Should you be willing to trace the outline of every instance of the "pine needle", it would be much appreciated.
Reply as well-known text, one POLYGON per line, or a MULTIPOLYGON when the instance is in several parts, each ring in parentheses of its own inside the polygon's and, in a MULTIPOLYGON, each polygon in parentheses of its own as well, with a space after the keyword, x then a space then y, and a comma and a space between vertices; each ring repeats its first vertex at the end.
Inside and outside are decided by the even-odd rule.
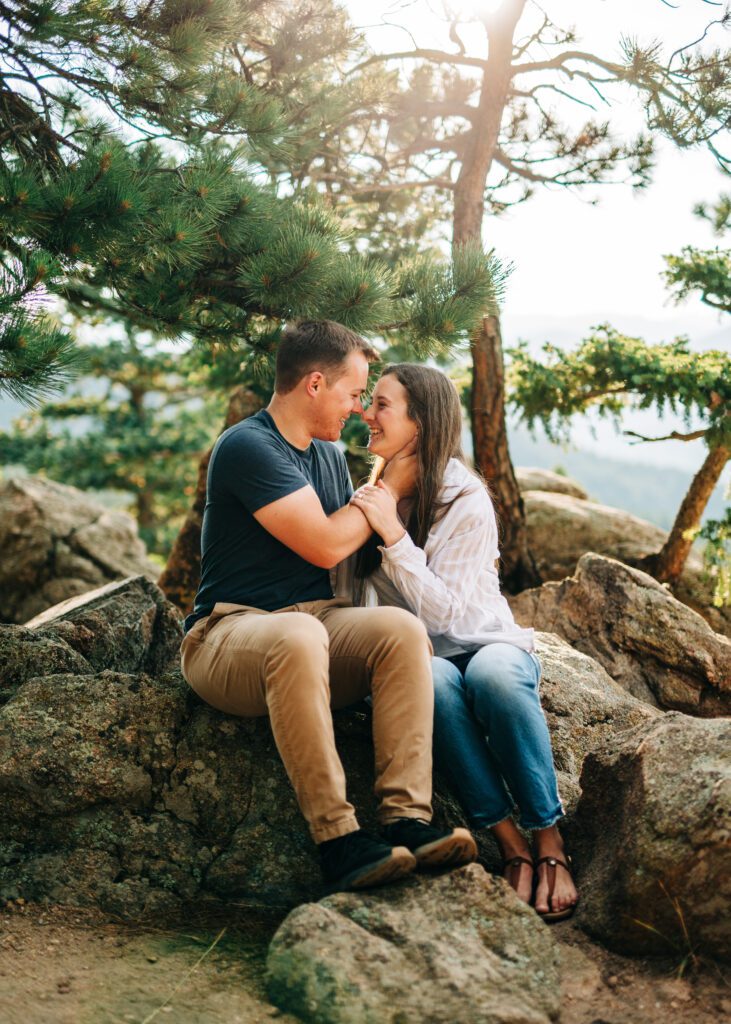
POLYGON ((223 927, 211 944, 203 953, 173 989, 165 1000, 142 1021, 142 1024, 148 1024, 169 1004, 181 987, 185 984, 207 956, 211 953, 223 937, 228 928, 223 927))

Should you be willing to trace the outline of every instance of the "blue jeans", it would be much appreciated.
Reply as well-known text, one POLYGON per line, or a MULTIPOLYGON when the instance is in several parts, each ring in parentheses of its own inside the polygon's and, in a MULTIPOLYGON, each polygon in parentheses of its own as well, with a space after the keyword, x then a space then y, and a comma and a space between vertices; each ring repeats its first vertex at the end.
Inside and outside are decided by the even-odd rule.
POLYGON ((449 780, 473 828, 490 827, 509 817, 517 804, 521 826, 528 830, 547 828, 564 815, 558 791, 547 724, 539 700, 540 663, 535 655, 507 643, 495 643, 451 660, 434 656, 432 663, 435 694, 434 751, 436 765, 449 780))

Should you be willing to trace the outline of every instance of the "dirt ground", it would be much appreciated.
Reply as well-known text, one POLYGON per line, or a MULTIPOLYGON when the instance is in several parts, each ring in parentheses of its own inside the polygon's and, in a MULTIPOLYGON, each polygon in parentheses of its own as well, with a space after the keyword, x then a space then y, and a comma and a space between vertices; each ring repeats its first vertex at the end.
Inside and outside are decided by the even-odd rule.
MULTIPOLYGON (((264 982, 264 965, 268 943, 281 918, 263 911, 229 906, 224 919, 219 908, 172 927, 156 929, 117 923, 98 914, 59 907, 42 907, 18 902, 0 909, 0 1024, 224 1024, 259 1024, 275 1019, 284 1024, 296 1019, 279 1011, 267 1001, 264 982)), ((678 959, 652 962, 612 955, 590 941, 571 920, 552 927, 562 949, 562 1024, 714 1024, 731 1016, 731 969, 700 962, 684 978, 677 978, 678 959)))

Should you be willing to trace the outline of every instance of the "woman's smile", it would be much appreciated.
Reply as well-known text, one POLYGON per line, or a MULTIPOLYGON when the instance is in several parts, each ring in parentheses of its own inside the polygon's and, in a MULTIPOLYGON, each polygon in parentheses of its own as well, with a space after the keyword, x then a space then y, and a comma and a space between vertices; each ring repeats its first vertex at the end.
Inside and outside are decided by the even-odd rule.
POLYGON ((393 375, 385 375, 376 383, 370 407, 362 414, 370 432, 368 449, 386 460, 390 459, 415 437, 416 423, 409 417, 407 394, 402 384, 393 375))

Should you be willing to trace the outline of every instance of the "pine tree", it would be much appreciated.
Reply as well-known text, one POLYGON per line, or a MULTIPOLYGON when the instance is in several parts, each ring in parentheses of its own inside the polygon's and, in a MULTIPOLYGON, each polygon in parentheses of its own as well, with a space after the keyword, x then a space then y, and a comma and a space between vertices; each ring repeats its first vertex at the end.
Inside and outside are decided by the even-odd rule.
POLYGON ((209 367, 202 365, 195 347, 182 354, 160 347, 159 339, 130 329, 121 333, 108 323, 99 324, 106 332, 122 334, 105 342, 79 347, 85 373, 78 386, 69 389, 60 400, 47 401, 15 422, 12 431, 0 433, 0 463, 21 464, 28 470, 85 489, 120 492, 129 496, 142 538, 151 552, 166 559, 193 496, 195 465, 212 441, 225 404, 222 393, 212 387, 209 367))
POLYGON ((626 407, 644 409, 654 407, 659 417, 681 410, 687 422, 693 414, 704 423, 699 429, 671 432, 661 437, 648 437, 626 430, 625 435, 646 442, 668 440, 688 441, 702 438, 708 447, 706 458, 691 482, 662 550, 643 561, 642 567, 662 582, 677 583, 701 522, 708 501, 731 454, 731 355, 718 351, 692 352, 686 339, 651 346, 640 339, 625 336, 607 325, 590 334, 574 351, 566 352, 546 343, 542 359, 532 357, 525 342, 510 351, 509 385, 511 402, 531 428, 539 421, 552 441, 562 440, 574 416, 591 408, 614 419, 618 429, 626 407))
MULTIPOLYGON (((480 238, 486 212, 496 214, 547 186, 585 189, 619 180, 641 189, 651 180, 654 136, 663 135, 684 148, 705 146, 722 167, 729 167, 722 148, 731 112, 728 52, 713 47, 714 30, 727 27, 731 15, 723 9, 701 37, 669 55, 659 44, 643 45, 627 36, 619 59, 580 48, 575 30, 560 28, 533 0, 504 0, 494 13, 476 16, 445 14, 444 48, 412 46, 398 52, 372 53, 352 71, 366 75, 379 68, 391 86, 374 118, 362 110, 298 161, 297 183, 321 187, 335 202, 344 200, 355 218, 360 207, 373 228, 378 223, 393 231, 393 209, 441 210, 441 222, 450 221, 454 246, 480 238), (630 88, 645 107, 646 130, 635 138, 616 137, 611 124, 611 97, 630 88), (357 145, 358 161, 346 158, 357 145)), ((523 506, 507 447, 502 341, 499 320, 487 315, 473 338, 472 426, 476 462, 493 486, 502 509, 505 532, 502 547, 504 582, 513 590, 536 581, 528 550, 523 506)), ((672 18, 672 12, 658 3, 658 17, 672 18)))
MULTIPOLYGON (((71 347, 68 337, 55 335, 21 300, 56 291, 79 309, 104 309, 167 334, 240 349, 243 362, 270 361, 283 320, 296 316, 331 317, 363 332, 389 328, 411 336, 424 352, 448 342, 471 328, 482 302, 495 302, 495 266, 474 247, 462 249, 452 268, 437 272, 441 283, 451 276, 455 288, 427 294, 432 270, 423 265, 396 271, 346 250, 346 228, 314 198, 283 196, 260 182, 260 157, 284 152, 296 128, 276 92, 256 85, 238 45, 243 30, 280 6, 250 0, 200 0, 121 3, 111 0, 4 4, 7 27, 0 97, 0 255, 11 290, 0 308, 0 386, 30 398, 68 372, 71 347)), ((263 42, 269 62, 276 61, 276 45, 263 42)))
MULTIPOLYGON (((703 303, 724 313, 731 313, 731 249, 699 250, 693 247, 685 247, 679 256, 666 256, 665 280, 678 303, 698 292, 703 303)), ((727 507, 721 520, 708 520, 698 532, 698 523, 694 521, 687 526, 687 534, 706 541, 704 556, 707 569, 716 582, 714 600, 717 605, 731 603, 731 507, 727 507)), ((711 223, 717 236, 724 235, 731 227, 731 196, 723 193, 714 205, 699 204, 693 212, 711 223)), ((670 537, 659 557, 668 564, 683 541, 683 518, 679 514, 670 537)), ((722 470, 722 450, 717 452, 713 461, 722 470)), ((727 460, 731 455, 731 444, 726 444, 727 460)), ((712 458, 709 451, 707 462, 712 458)))

